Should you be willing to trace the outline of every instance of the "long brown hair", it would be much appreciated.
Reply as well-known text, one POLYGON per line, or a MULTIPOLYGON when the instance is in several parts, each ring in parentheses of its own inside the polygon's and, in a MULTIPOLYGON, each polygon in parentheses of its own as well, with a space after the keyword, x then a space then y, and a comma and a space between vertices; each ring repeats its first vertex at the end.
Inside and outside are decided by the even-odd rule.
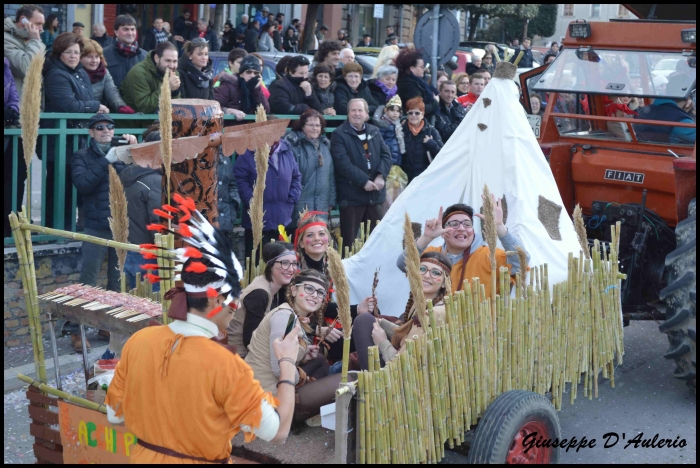
MULTIPOLYGON (((402 341, 410 331, 414 322, 413 318, 409 319, 409 315, 414 305, 414 298, 410 293, 402 319, 402 324, 394 332, 391 342, 396 349, 399 349, 402 341)), ((434 259, 448 267, 448 271, 443 268, 444 277, 451 275, 452 262, 443 253, 435 251, 424 252, 421 256, 421 261, 428 259, 434 259)), ((433 302, 434 305, 440 303, 447 293, 446 282, 443 277, 443 284, 433 302)))
MULTIPOLYGON (((292 295, 292 289, 296 286, 310 279, 319 280, 324 283, 324 286, 327 292, 330 288, 329 276, 326 275, 313 269, 301 269, 292 279, 286 289, 286 299, 288 304, 294 309, 294 298, 292 295)), ((324 298, 321 306, 317 311, 317 327, 322 326, 324 314, 327 306, 329 295, 327 294, 324 298)), ((308 333, 313 333, 313 330, 304 326, 305 331, 308 333)))

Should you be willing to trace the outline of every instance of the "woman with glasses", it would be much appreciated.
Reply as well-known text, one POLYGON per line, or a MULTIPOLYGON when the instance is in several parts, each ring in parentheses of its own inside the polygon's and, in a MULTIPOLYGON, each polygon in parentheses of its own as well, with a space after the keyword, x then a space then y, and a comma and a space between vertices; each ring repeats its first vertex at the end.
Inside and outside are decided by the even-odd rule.
POLYGON ((481 68, 486 70, 492 75, 494 74, 495 68, 494 57, 492 52, 487 51, 483 57, 482 59, 482 63, 481 68))
POLYGON ((323 314, 326 304, 330 285, 327 276, 314 270, 303 270, 294 276, 287 288, 286 296, 287 301, 267 314, 253 334, 250 342, 245 360, 253 370, 254 376, 264 390, 276 395, 279 385, 293 385, 296 390, 296 403, 294 409, 294 422, 300 423, 319 414, 320 407, 333 402, 340 380, 341 374, 328 376, 328 362, 324 356, 320 354, 318 345, 313 345, 311 339, 312 329, 309 325, 310 319, 313 315, 323 314), (293 380, 279 380, 281 362, 287 358, 278 359, 271 351, 273 342, 278 338, 283 338, 297 323, 301 323, 302 329, 298 336, 299 348, 297 358, 289 360, 298 367, 293 380))
POLYGON ((302 179, 302 192, 295 206, 293 214, 293 225, 297 224, 299 214, 302 210, 329 212, 336 205, 336 192, 333 160, 330 151, 330 141, 325 135, 326 122, 321 114, 313 109, 307 109, 292 125, 292 130, 284 137, 289 144, 297 162, 302 179))
POLYGON ((180 90, 181 98, 186 99, 199 99, 214 100, 212 83, 213 73, 211 61, 209 58, 209 44, 204 38, 196 38, 191 41, 185 43, 183 47, 183 54, 178 63, 178 72, 181 81, 180 90))
POLYGON ((405 146, 405 150, 402 157, 401 166, 402 170, 406 173, 409 183, 423 172, 437 155, 443 146, 442 140, 438 131, 425 120, 425 105, 421 97, 414 97, 405 104, 407 119, 403 125, 403 131, 405 146))
POLYGON ((422 52, 406 48, 402 50, 396 58, 395 65, 398 69, 397 92, 405 108, 407 102, 414 97, 418 97, 422 98, 425 108, 423 112, 426 117, 431 117, 437 112, 439 104, 438 91, 430 86, 423 80, 426 68, 422 52))
POLYGON ((284 296, 285 289, 299 269, 296 255, 291 244, 284 242, 275 242, 264 245, 262 252, 262 257, 265 264, 264 273, 254 278, 252 282, 243 290, 239 299, 240 305, 227 329, 228 335, 228 343, 236 347, 236 351, 243 359, 248 353, 248 348, 253 334, 269 311, 285 300, 279 301, 280 290, 284 296))
POLYGON ((262 105, 266 112, 270 113, 270 107, 267 99, 262 92, 262 82, 260 62, 254 55, 247 55, 242 58, 237 72, 219 74, 219 81, 214 89, 213 95, 215 100, 219 102, 225 114, 235 116, 239 121, 249 114, 254 114, 258 105, 262 105))
MULTIPOLYGON (((416 310, 413 297, 410 295, 405 310, 397 324, 385 319, 375 319, 372 315, 359 316, 355 321, 352 335, 358 357, 359 366, 361 370, 368 370, 368 347, 377 345, 380 352, 380 360, 382 367, 398 355, 403 350, 406 338, 424 333, 416 315, 416 310)), ((446 278, 451 274, 452 264, 446 256, 439 252, 426 252, 421 255, 420 262, 420 271, 424 296, 426 300, 431 300, 434 306, 435 319, 438 323, 445 321, 445 308, 443 299, 447 292, 447 283, 446 278)))
POLYGON ((470 85, 469 76, 467 73, 460 73, 453 75, 452 80, 455 84, 457 89, 457 93, 455 94, 459 97, 468 94, 470 85))

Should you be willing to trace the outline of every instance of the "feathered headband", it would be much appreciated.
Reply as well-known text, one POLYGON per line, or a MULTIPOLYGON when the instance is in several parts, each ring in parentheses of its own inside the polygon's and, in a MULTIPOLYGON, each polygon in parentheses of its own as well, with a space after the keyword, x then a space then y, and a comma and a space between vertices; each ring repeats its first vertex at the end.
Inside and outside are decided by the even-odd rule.
MULTIPOLYGON (((174 227, 172 231, 162 224, 148 224, 147 229, 153 231, 168 232, 180 237, 191 246, 172 250, 180 264, 175 267, 175 271, 181 271, 185 263, 191 260, 185 268, 186 272, 196 274, 215 273, 217 280, 203 286, 184 283, 184 287, 176 287, 167 292, 164 297, 172 301, 168 314, 173 319, 185 320, 187 312, 186 297, 216 297, 220 295, 227 296, 222 306, 231 306, 240 294, 240 280, 243 276, 242 268, 235 255, 228 239, 223 232, 211 225, 205 217, 196 209, 195 202, 176 193, 172 196, 178 206, 163 205, 161 209, 153 210, 154 214, 173 221, 174 227), (208 266, 195 259, 206 259, 212 266, 208 266)), ((165 269, 155 264, 140 265, 142 269, 151 270, 165 269)), ((144 276, 151 282, 161 281, 159 276, 149 273, 144 276)), ((211 311, 206 317, 212 317, 221 311, 223 307, 219 306, 211 311)), ((142 244, 141 247, 153 250, 164 248, 151 244, 142 244)), ((156 259, 156 254, 144 254, 145 259, 156 259)), ((182 280, 180 275, 176 275, 175 280, 182 280)))

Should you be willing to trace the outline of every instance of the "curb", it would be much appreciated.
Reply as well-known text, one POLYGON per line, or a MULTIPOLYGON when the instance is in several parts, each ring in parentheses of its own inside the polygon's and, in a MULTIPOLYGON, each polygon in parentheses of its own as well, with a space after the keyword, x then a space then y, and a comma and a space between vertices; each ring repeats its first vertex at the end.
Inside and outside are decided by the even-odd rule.
MULTIPOLYGON (((23 374, 36 379, 35 367, 34 362, 4 370, 4 393, 15 391, 28 385, 16 378, 17 374, 23 374)), ((59 356, 59 370, 62 377, 83 367, 83 361, 82 354, 75 353, 59 356)), ((108 347, 108 345, 98 347, 94 347, 88 353, 88 361, 93 362, 101 356, 108 347)), ((46 365, 47 377, 49 381, 53 381, 55 377, 54 368, 54 359, 46 359, 46 365)))

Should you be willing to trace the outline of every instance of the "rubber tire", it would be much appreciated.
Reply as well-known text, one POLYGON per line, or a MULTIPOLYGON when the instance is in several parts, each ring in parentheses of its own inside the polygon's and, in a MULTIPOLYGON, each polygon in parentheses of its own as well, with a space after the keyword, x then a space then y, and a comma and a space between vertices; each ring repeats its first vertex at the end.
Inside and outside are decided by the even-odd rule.
MULTIPOLYGON (((533 420, 541 421, 547 426, 549 433, 549 438, 561 440, 561 431, 557 414, 551 402, 545 397, 530 391, 516 390, 503 393, 490 405, 479 421, 468 455, 468 464, 504 464, 511 444, 519 429, 527 422, 533 420)), ((559 460, 559 449, 554 447, 550 462, 555 465, 559 460)))
POLYGON ((666 266, 668 273, 668 285, 660 291, 660 298, 663 302, 666 320, 658 329, 663 333, 667 334, 670 346, 664 357, 675 362, 676 366, 674 377, 685 380, 692 389, 696 389, 696 201, 694 198, 690 203, 688 211, 688 218, 678 223, 676 229, 677 249, 666 256, 666 266))

